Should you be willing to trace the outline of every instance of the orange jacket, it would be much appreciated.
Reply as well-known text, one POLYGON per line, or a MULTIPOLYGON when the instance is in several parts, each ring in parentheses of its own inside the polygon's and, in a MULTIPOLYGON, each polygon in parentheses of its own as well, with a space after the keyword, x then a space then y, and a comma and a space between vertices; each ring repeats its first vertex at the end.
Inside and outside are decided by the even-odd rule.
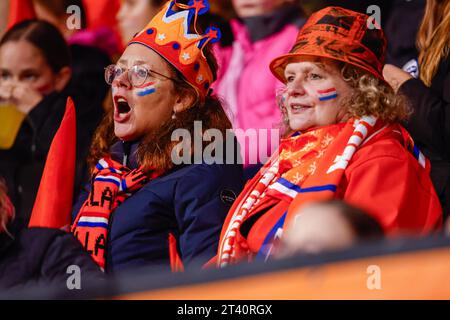
MULTIPOLYGON (((429 233, 442 225, 442 209, 429 176, 429 170, 425 170, 411 152, 406 149, 402 132, 398 131, 399 126, 389 126, 364 143, 356 152, 352 158, 337 188, 336 197, 364 210, 378 221, 387 235, 394 235, 405 232, 422 235, 429 233)), ((246 216, 237 236, 236 240, 242 248, 248 248, 250 258, 252 253, 257 253, 268 235, 280 221, 287 210, 292 211, 292 207, 298 205, 294 199, 291 203, 281 201, 255 220, 260 211, 246 216), (242 230, 247 230, 243 235, 242 230)), ((228 216, 223 227, 220 241, 221 243, 231 216, 228 216)), ((288 214, 282 225, 286 226, 294 215, 288 214)))

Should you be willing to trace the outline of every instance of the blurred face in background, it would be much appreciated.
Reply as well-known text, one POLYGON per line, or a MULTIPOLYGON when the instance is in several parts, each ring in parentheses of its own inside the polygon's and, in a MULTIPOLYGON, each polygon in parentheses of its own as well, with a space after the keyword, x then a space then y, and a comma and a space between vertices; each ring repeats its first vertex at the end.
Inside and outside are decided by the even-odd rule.
POLYGON ((245 17, 258 16, 271 13, 283 5, 295 3, 298 0, 232 0, 234 9, 239 17, 245 17))
POLYGON ((143 29, 150 21, 159 10, 159 6, 155 4, 153 0, 123 0, 119 11, 116 17, 121 35, 123 43, 126 43, 132 39, 134 35, 143 29))
POLYGON ((282 256, 289 256, 295 253, 310 254, 317 254, 329 251, 341 250, 351 246, 356 243, 357 237, 350 224, 338 208, 329 205, 317 204, 311 204, 304 207, 283 235, 283 245, 282 256))
POLYGON ((59 75, 54 73, 39 49, 27 41, 21 40, 19 41, 11 41, 4 44, 0 49, 0 85, 3 87, 7 86, 12 87, 20 87, 24 86, 43 95, 46 95, 54 91, 61 91, 67 82, 61 83, 59 75))

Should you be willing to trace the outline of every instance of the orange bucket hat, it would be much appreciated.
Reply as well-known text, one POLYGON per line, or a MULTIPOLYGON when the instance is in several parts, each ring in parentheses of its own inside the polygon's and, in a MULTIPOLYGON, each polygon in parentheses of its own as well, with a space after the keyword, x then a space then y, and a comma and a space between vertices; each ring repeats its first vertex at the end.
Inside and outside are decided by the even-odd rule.
POLYGON ((327 7, 311 15, 306 23, 299 32, 295 44, 289 53, 276 58, 271 62, 270 67, 271 71, 280 81, 285 82, 284 71, 285 67, 291 58, 302 56, 314 56, 328 58, 345 62, 365 70, 384 81, 382 73, 385 58, 387 43, 384 33, 375 21, 371 21, 369 16, 363 14, 339 7, 327 7))

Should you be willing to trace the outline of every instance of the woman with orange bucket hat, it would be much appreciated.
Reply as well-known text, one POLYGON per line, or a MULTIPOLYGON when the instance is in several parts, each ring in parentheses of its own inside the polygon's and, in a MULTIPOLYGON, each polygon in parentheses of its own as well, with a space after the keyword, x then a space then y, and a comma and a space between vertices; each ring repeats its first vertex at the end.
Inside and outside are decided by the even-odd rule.
POLYGON ((362 209, 378 221, 387 235, 397 235, 401 233, 428 234, 442 225, 442 210, 429 177, 429 163, 415 145, 408 132, 398 123, 408 117, 409 111, 403 97, 397 96, 382 76, 386 47, 386 41, 383 31, 366 15, 338 7, 328 7, 313 14, 299 33, 295 44, 290 52, 273 60, 269 66, 273 73, 285 86, 278 96, 287 131, 277 151, 259 172, 246 186, 231 208, 222 229, 217 256, 214 261, 219 268, 242 260, 267 259, 275 252, 284 228, 295 220, 300 208, 310 202, 336 198, 362 209))

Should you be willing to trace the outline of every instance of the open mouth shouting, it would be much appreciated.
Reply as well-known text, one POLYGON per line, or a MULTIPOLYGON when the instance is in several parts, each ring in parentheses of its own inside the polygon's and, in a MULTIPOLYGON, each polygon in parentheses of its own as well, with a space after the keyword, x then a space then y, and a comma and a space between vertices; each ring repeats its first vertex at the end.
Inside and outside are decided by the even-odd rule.
POLYGON ((128 102, 128 100, 124 97, 119 95, 115 95, 117 96, 114 96, 114 121, 121 123, 125 122, 130 118, 132 109, 128 102))

